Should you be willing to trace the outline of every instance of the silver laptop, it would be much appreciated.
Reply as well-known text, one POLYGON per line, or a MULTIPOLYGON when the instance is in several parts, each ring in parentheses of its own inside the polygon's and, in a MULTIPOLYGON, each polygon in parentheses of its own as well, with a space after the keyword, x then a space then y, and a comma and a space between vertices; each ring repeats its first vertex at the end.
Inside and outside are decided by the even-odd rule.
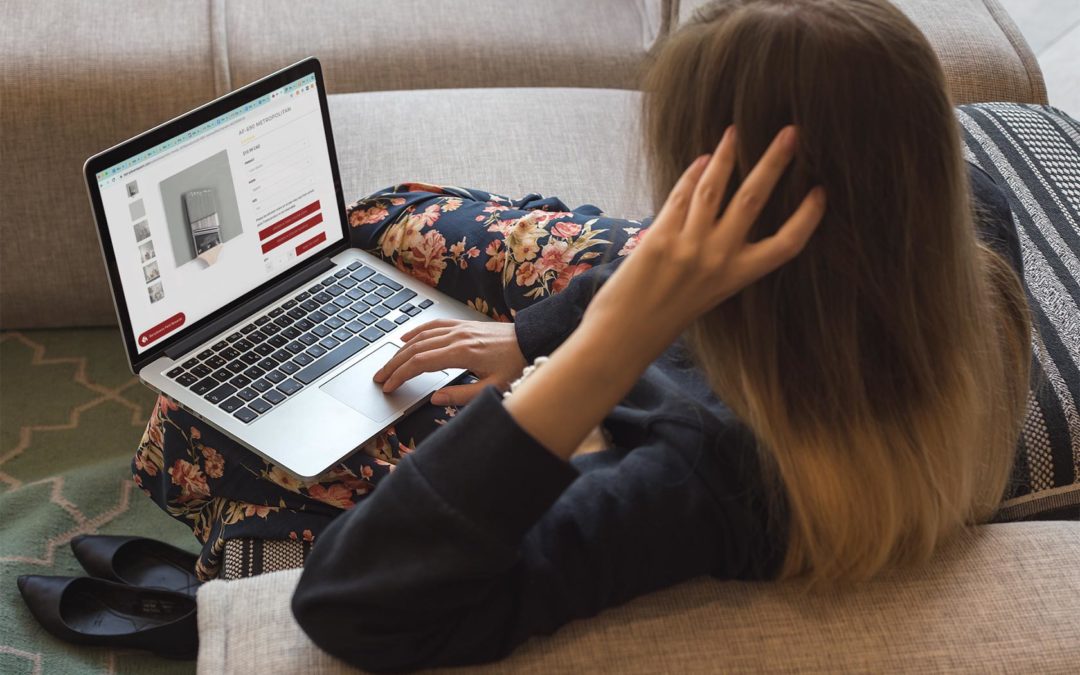
POLYGON ((421 375, 388 396, 372 380, 373 374, 401 347, 400 335, 425 322, 439 318, 488 320, 483 316, 365 252, 351 247, 321 68, 311 57, 90 158, 84 170, 130 367, 148 386, 173 398, 204 421, 275 464, 305 478, 319 475, 463 372, 455 369, 421 375))

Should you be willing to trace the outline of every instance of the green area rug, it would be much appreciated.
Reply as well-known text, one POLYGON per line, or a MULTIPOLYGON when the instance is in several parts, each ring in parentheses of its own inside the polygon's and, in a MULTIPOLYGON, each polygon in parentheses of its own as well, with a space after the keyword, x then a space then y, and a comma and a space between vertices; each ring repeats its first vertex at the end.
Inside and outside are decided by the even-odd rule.
POLYGON ((81 329, 0 333, 0 524, 0 672, 5 675, 71 673, 193 673, 195 663, 164 660, 141 651, 119 651, 68 645, 45 632, 30 615, 17 590, 16 577, 23 574, 83 576, 68 544, 75 535, 86 533, 134 534, 154 537, 193 551, 197 545, 189 530, 163 513, 131 482, 129 464, 155 397, 127 369, 118 332, 113 329, 81 329))

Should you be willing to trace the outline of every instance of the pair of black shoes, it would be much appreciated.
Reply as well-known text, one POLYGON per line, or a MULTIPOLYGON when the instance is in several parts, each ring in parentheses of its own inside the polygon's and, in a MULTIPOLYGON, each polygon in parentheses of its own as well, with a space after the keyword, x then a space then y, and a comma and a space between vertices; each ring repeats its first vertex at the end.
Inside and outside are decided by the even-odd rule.
POLYGON ((72 552, 91 577, 20 576, 17 581, 19 590, 33 615, 44 628, 60 639, 76 644, 145 649, 170 658, 190 659, 196 656, 198 645, 195 596, 200 583, 194 574, 196 556, 159 541, 145 538, 121 536, 80 535, 71 541, 72 552))

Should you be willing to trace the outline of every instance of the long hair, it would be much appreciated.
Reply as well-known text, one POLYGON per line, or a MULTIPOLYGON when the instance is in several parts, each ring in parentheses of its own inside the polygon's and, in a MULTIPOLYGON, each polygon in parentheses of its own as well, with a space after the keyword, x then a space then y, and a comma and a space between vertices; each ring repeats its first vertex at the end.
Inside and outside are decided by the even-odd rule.
POLYGON ((788 548, 780 577, 802 576, 812 583, 866 579, 888 566, 926 561, 941 542, 968 524, 984 521, 997 509, 1010 472, 1026 402, 1030 361, 1030 324, 1022 288, 1014 270, 976 238, 969 180, 942 69, 925 36, 887 0, 726 0, 711 5, 659 46, 645 76, 644 132, 655 202, 660 205, 685 167, 700 154, 712 151, 727 125, 735 124, 739 155, 729 198, 781 126, 798 125, 798 152, 750 233, 751 240, 773 234, 812 186, 823 185, 828 196, 827 214, 799 257, 698 319, 687 332, 688 343, 718 395, 754 433, 775 509, 773 523, 785 528, 788 548))

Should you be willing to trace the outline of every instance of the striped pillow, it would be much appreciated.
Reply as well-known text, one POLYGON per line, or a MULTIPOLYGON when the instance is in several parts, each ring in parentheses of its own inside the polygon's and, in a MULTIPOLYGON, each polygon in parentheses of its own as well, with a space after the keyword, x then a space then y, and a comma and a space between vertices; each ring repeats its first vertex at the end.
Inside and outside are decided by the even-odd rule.
POLYGON ((987 103, 961 106, 957 111, 964 137, 966 158, 987 172, 1007 198, 1017 226, 1033 320, 1033 383, 1012 480, 996 520, 1080 519, 1080 123, 1053 107, 1010 103, 987 103))

